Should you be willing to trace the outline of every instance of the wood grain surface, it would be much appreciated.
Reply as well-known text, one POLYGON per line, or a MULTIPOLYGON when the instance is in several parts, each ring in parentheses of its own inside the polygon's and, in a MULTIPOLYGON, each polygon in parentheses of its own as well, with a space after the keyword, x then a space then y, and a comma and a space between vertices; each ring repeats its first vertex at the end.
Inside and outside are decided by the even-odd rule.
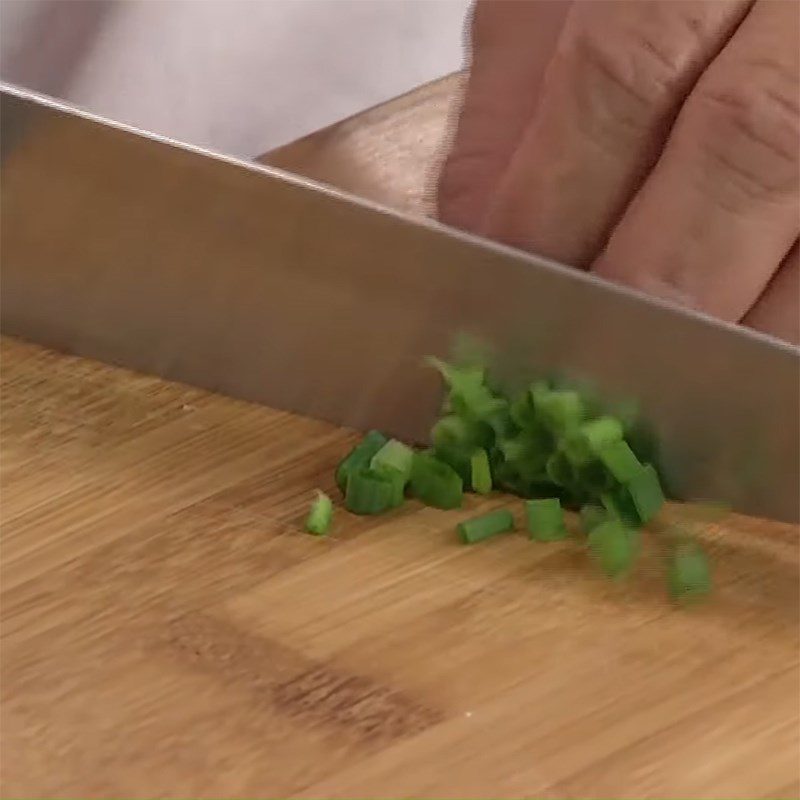
MULTIPOLYGON (((318 540, 300 531, 314 489, 333 490, 333 468, 356 437, 330 425, 7 340, 2 341, 2 445, 0 453, 2 548, 2 701, 0 725, 3 797, 293 797, 546 798, 589 797, 796 798, 800 793, 798 528, 732 515, 703 532, 714 558, 717 592, 709 604, 679 611, 666 600, 655 550, 629 582, 615 586, 596 576, 579 541, 535 545, 516 533, 470 548, 456 543, 455 523, 488 508, 517 505, 506 497, 470 498, 462 511, 441 512, 412 503, 384 517, 364 520, 338 510, 332 536, 318 540)), ((324 135, 333 145, 328 167, 322 143, 314 156, 316 176, 338 174, 346 187, 391 179, 390 158, 360 148, 358 119, 324 135), (347 182, 342 159, 357 170, 361 182, 347 182)), ((413 186, 400 182, 396 204, 420 208, 422 186, 447 118, 446 102, 432 103, 428 86, 419 101, 426 132, 413 186)), ((404 98, 401 131, 414 131, 414 97, 404 98)), ((391 107, 368 112, 366 131, 381 117, 391 132, 391 107)))

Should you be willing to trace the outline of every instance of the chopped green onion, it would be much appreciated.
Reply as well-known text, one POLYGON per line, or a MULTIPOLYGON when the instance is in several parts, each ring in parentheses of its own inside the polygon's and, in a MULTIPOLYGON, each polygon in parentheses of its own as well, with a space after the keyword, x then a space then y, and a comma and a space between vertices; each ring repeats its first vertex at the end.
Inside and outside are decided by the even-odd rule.
MULTIPOLYGON (((549 541, 566 537, 563 509, 581 510, 581 527, 587 535, 590 549, 606 574, 617 577, 628 572, 637 554, 640 528, 656 517, 664 502, 666 485, 657 470, 654 431, 642 423, 636 408, 614 409, 575 383, 553 377, 532 383, 519 394, 520 381, 501 388, 478 363, 452 365, 434 358, 427 361, 440 372, 446 386, 442 415, 431 430, 432 449, 416 454, 408 447, 373 430, 338 466, 336 478, 345 495, 345 506, 356 513, 376 514, 402 504, 407 489, 426 504, 444 509, 460 506, 465 485, 483 495, 498 487, 530 500, 526 506, 530 537, 549 541)), ((703 594, 710 585, 707 561, 698 547, 688 548, 680 537, 671 544, 675 549, 670 564, 670 588, 675 597, 703 594)), ((463 523, 458 527, 464 541, 477 541, 514 525, 507 511, 463 523)), ((688 524, 707 518, 701 506, 694 516, 689 506, 683 516, 688 524)), ((707 515, 710 520, 720 514, 714 510, 707 515)), ((309 518, 309 528, 321 526, 309 518)))
POLYGON ((552 393, 553 388, 548 380, 539 380, 529 385, 528 392, 533 403, 534 409, 538 410, 541 401, 552 393))
POLYGON ((471 485, 473 490, 480 494, 488 494, 492 488, 492 479, 489 459, 486 450, 481 448, 475 451, 471 457, 471 485))
POLYGON ((536 411, 543 422, 553 431, 557 433, 563 433, 570 430, 580 424, 584 417, 585 410, 580 396, 577 392, 569 390, 557 390, 544 391, 540 390, 538 394, 533 395, 536 411))
POLYGON ((600 460, 617 481, 624 483, 630 482, 643 467, 628 444, 622 440, 608 443, 597 452, 600 460))
POLYGON ((638 532, 627 527, 617 520, 609 520, 598 525, 591 530, 588 537, 589 548, 604 573, 610 578, 618 578, 629 572, 633 565, 638 551, 638 532))
POLYGON ((456 527, 464 543, 477 543, 498 534, 513 530, 514 524, 512 513, 506 509, 500 509, 461 523, 456 527))
POLYGON ((427 505, 445 509, 457 508, 461 505, 463 493, 463 481, 457 472, 449 465, 429 455, 415 454, 412 466, 410 485, 414 495, 427 505))
POLYGON ((530 500, 525 503, 528 530, 530 538, 542 541, 553 541, 564 539, 567 534, 561 502, 556 498, 530 500))
POLYGON ((352 450, 339 465, 336 471, 336 482, 342 492, 346 491, 349 474, 353 471, 368 467, 373 457, 387 442, 386 437, 378 431, 373 430, 366 434, 362 441, 357 445, 352 450))
POLYGON ((377 469, 381 467, 389 467, 398 471, 406 482, 410 476, 411 469, 414 453, 411 448, 395 439, 392 439, 384 445, 371 459, 370 465, 373 469, 377 469))
POLYGON ((510 464, 517 464, 525 458, 528 444, 522 436, 507 437, 499 441, 497 446, 505 461, 510 464))
POLYGON ((513 494, 523 497, 532 497, 541 493, 536 489, 540 486, 539 482, 532 480, 522 476, 514 464, 506 462, 501 462, 495 467, 494 474, 494 483, 499 487, 513 494))
POLYGON ((426 363, 438 371, 449 388, 454 391, 460 392, 473 387, 482 386, 485 380, 485 367, 477 365, 459 367, 447 363, 437 357, 426 357, 426 363))
POLYGON ((469 419, 453 414, 440 418, 431 430, 431 438, 434 448, 445 447, 455 447, 464 448, 485 447, 492 445, 495 439, 495 433, 491 424, 492 418, 482 419, 469 419))
POLYGON ((427 359, 427 363, 439 371, 450 390, 447 406, 460 415, 480 419, 506 406, 506 401, 495 396, 485 384, 485 369, 481 366, 469 366, 459 367, 448 364, 437 358, 432 357, 427 359))
POLYGON ((562 439, 560 447, 570 462, 575 467, 583 467, 598 457, 600 451, 606 446, 622 439, 622 425, 612 417, 602 417, 598 419, 582 423, 579 427, 566 431, 562 439))
POLYGON ((484 427, 491 431, 492 434, 491 441, 487 443, 491 446, 499 439, 509 436, 515 428, 515 424, 512 419, 508 407, 502 407, 489 412, 482 421, 484 427))
POLYGON ((549 457, 546 464, 546 474, 557 486, 570 487, 574 482, 573 468, 566 456, 562 452, 558 451, 549 457))
POLYGON ((581 530, 588 535, 594 528, 608 520, 608 514, 602 507, 595 505, 584 505, 580 510, 581 530))
POLYGON ((559 450, 574 468, 580 468, 586 465, 592 461, 593 455, 586 442, 577 429, 566 434, 561 440, 559 444, 559 450))
POLYGON ((623 429, 621 423, 613 417, 605 416, 582 424, 579 430, 582 438, 593 455, 598 456, 605 447, 615 442, 621 441, 623 436, 623 429))
POLYGON ((510 405, 510 416, 514 423, 521 429, 533 428, 539 425, 531 391, 527 390, 513 399, 510 405))
POLYGON ((391 475, 384 471, 379 471, 364 467, 360 469, 351 471, 348 478, 345 496, 345 507, 353 513, 363 515, 373 515, 382 513, 395 506, 397 495, 397 484, 391 475))
POLYGON ((329 496, 323 492, 318 490, 308 514, 305 527, 307 532, 316 535, 323 536, 327 534, 331 526, 333 514, 333 505, 329 496))
POLYGON ((624 525, 633 528, 638 528, 642 523, 635 506, 626 487, 621 486, 612 491, 601 494, 601 501, 603 506, 611 517, 617 520, 624 525))
POLYGON ((575 482, 591 500, 595 500, 600 497, 603 493, 613 490, 616 485, 614 478, 604 466, 598 461, 593 460, 582 466, 574 468, 575 478, 575 482))
POLYGON ((471 477, 471 457, 474 450, 472 446, 442 444, 436 447, 432 453, 436 459, 450 466, 461 478, 463 484, 469 484, 471 477))
POLYGON ((668 584, 670 593, 676 600, 689 601, 703 597, 711 591, 712 585, 711 574, 709 564, 705 554, 697 543, 692 541, 686 541, 677 544, 671 556, 668 571, 668 584))
POLYGON ((506 401, 496 397, 492 393, 486 386, 469 386, 459 391, 451 390, 450 403, 453 411, 463 416, 473 419, 483 419, 506 408, 506 401))
POLYGON ((514 437, 504 439, 498 442, 497 448, 500 452, 504 462, 514 467, 515 471, 526 480, 539 480, 547 478, 545 467, 548 455, 548 450, 542 447, 537 440, 521 434, 514 437))
POLYGON ((614 490, 601 495, 602 503, 610 513, 629 526, 637 528, 653 519, 664 503, 664 498, 657 474, 651 465, 645 465, 639 469, 626 485, 619 486, 614 490))
POLYGON ((451 414, 440 418, 431 429, 431 440, 434 446, 451 445, 465 446, 475 444, 476 435, 475 426, 456 414, 451 414))
POLYGON ((652 519, 664 504, 664 497, 658 476, 653 466, 648 464, 636 473, 626 486, 641 521, 645 524, 652 519))
MULTIPOLYGON (((625 433, 625 439, 641 463, 650 463, 654 465, 660 465, 660 449, 658 439, 653 427, 637 416, 623 422, 625 433)), ((661 474, 662 485, 669 489, 668 476, 661 474)))
POLYGON ((397 469, 387 464, 379 464, 371 469, 386 478, 391 482, 392 488, 390 508, 395 508, 401 506, 405 498, 405 489, 408 483, 409 478, 397 469))

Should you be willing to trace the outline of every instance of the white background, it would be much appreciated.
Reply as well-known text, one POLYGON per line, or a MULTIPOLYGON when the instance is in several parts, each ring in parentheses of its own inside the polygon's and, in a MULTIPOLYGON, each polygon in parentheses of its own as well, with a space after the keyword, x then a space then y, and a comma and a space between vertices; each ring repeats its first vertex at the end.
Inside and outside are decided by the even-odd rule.
POLYGON ((0 11, 0 72, 5 80, 63 98, 99 114, 178 139, 244 157, 254 156, 459 68, 463 58, 462 41, 469 0, 1 0, 0 11))

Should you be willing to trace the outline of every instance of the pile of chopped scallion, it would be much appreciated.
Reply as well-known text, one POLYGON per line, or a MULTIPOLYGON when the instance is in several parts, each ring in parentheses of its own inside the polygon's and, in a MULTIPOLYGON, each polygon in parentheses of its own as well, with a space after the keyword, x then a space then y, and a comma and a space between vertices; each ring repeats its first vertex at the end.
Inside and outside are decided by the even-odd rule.
MULTIPOLYGON (((465 490, 487 495, 494 488, 525 498, 525 522, 530 539, 547 542, 567 538, 563 508, 580 510, 580 526, 594 560, 608 577, 621 578, 630 572, 639 553, 639 530, 655 519, 665 500, 657 468, 647 461, 653 457, 652 447, 636 420, 602 412, 597 404, 575 389, 559 387, 544 379, 511 397, 490 386, 484 366, 455 366, 431 357, 429 363, 440 372, 447 389, 441 417, 432 428, 430 449, 417 451, 376 431, 370 431, 337 468, 336 479, 349 512, 365 515, 379 514, 400 506, 409 495, 436 509, 460 508, 465 490)), ((692 599, 709 593, 711 586, 709 563, 700 545, 685 532, 673 528, 665 543, 668 548, 667 580, 670 593, 677 599, 692 599)), ((461 523, 456 528, 463 543, 472 544, 515 529, 512 512, 502 508, 461 523)), ((331 499, 321 491, 312 505, 305 528, 311 533, 324 536, 332 524, 333 506, 331 499)))

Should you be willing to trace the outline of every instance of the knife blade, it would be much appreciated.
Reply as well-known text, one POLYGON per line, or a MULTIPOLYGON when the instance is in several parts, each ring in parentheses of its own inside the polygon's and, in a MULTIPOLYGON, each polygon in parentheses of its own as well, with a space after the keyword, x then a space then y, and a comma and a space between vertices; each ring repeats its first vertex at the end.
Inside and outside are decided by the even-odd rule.
POLYGON ((467 332, 493 347, 499 372, 518 378, 530 370, 555 370, 592 385, 610 397, 636 399, 659 436, 669 483, 681 497, 723 499, 744 512, 793 521, 800 518, 798 487, 800 480, 800 351, 776 340, 656 301, 547 260, 383 208, 283 172, 181 144, 88 114, 43 96, 3 84, 1 113, 2 171, 0 311, 3 332, 63 350, 359 429, 376 427, 408 440, 423 440, 435 413, 439 389, 434 375, 420 367, 423 355, 446 353, 455 336, 467 332))

